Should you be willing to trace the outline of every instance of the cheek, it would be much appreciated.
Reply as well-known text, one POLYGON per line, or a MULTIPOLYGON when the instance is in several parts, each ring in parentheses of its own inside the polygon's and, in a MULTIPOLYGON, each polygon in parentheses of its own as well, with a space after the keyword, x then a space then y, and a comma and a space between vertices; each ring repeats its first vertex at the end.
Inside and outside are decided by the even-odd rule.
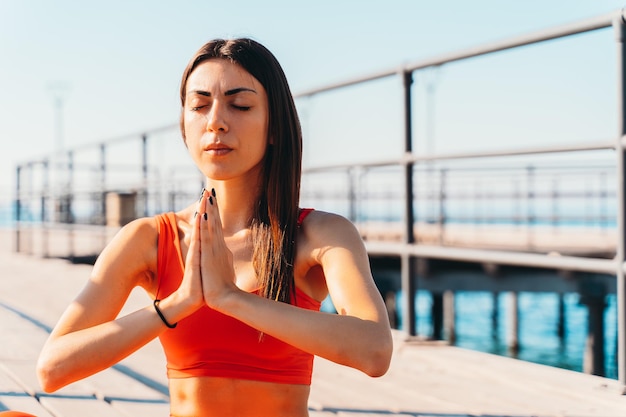
POLYGON ((204 132, 205 127, 202 123, 198 123, 198 120, 192 116, 181 116, 181 130, 186 146, 189 147, 189 141, 192 141, 204 132))

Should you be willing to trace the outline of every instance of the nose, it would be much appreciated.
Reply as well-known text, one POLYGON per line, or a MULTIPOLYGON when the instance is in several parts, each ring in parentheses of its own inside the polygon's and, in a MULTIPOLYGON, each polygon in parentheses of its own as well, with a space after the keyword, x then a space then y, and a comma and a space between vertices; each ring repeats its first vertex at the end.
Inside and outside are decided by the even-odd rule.
POLYGON ((217 131, 226 132, 228 128, 225 118, 225 113, 221 105, 217 101, 213 103, 210 109, 205 116, 207 121, 206 130, 210 132, 219 132, 217 131))

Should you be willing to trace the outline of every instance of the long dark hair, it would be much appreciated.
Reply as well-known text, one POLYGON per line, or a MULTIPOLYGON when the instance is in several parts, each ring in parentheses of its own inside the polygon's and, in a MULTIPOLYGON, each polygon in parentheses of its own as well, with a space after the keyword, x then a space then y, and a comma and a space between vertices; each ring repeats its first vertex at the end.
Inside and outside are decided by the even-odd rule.
MULTIPOLYGON (((258 42, 247 38, 225 40, 221 39, 212 40, 201 47, 192 58, 183 74, 180 90, 181 104, 184 109, 187 81, 190 75, 199 64, 213 58, 226 59, 239 65, 259 81, 266 91, 268 99, 269 118, 268 131, 268 145, 263 164, 260 195, 251 224, 254 250, 253 255, 253 263, 264 297, 289 303, 295 290, 293 272, 296 250, 297 221, 300 186, 302 151, 302 137, 301 128, 294 101, 285 75, 278 61, 270 51, 258 42)), ((185 137, 183 116, 181 112, 180 124, 183 137, 185 137)))

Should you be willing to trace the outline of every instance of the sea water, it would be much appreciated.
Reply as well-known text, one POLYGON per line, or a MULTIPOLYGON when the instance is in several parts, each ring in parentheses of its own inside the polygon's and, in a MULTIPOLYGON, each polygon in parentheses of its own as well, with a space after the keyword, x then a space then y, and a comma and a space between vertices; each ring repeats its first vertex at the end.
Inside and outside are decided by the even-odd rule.
MULTIPOLYGON (((510 317, 511 311, 510 293, 502 293, 495 296, 488 292, 456 292, 455 296, 456 346, 499 355, 514 357, 523 360, 582 372, 587 326, 587 307, 579 302, 579 295, 575 293, 564 294, 564 338, 559 337, 559 295, 552 293, 537 293, 523 292, 518 294, 519 310, 519 351, 514 355, 509 348, 512 330, 510 317), (498 303, 494 321, 494 303, 498 303)), ((606 297, 605 322, 605 369, 607 377, 617 379, 617 317, 616 296, 612 294, 606 297)), ((416 323, 418 335, 427 337, 432 335, 431 309, 432 301, 431 293, 419 290, 416 295, 416 323)), ((397 295, 397 305, 401 306, 403 295, 401 291, 397 295)), ((399 327, 402 328, 401 312, 399 312, 399 327)))

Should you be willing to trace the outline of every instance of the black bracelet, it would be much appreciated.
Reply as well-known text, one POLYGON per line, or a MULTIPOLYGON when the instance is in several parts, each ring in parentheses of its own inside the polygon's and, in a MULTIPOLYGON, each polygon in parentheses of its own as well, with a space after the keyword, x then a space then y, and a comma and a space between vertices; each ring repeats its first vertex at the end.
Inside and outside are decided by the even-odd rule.
POLYGON ((166 319, 163 314, 160 310, 158 306, 158 305, 161 300, 155 299, 153 304, 156 311, 159 316, 163 322, 167 327, 171 329, 176 328, 176 327, 178 323, 170 324, 166 319))

